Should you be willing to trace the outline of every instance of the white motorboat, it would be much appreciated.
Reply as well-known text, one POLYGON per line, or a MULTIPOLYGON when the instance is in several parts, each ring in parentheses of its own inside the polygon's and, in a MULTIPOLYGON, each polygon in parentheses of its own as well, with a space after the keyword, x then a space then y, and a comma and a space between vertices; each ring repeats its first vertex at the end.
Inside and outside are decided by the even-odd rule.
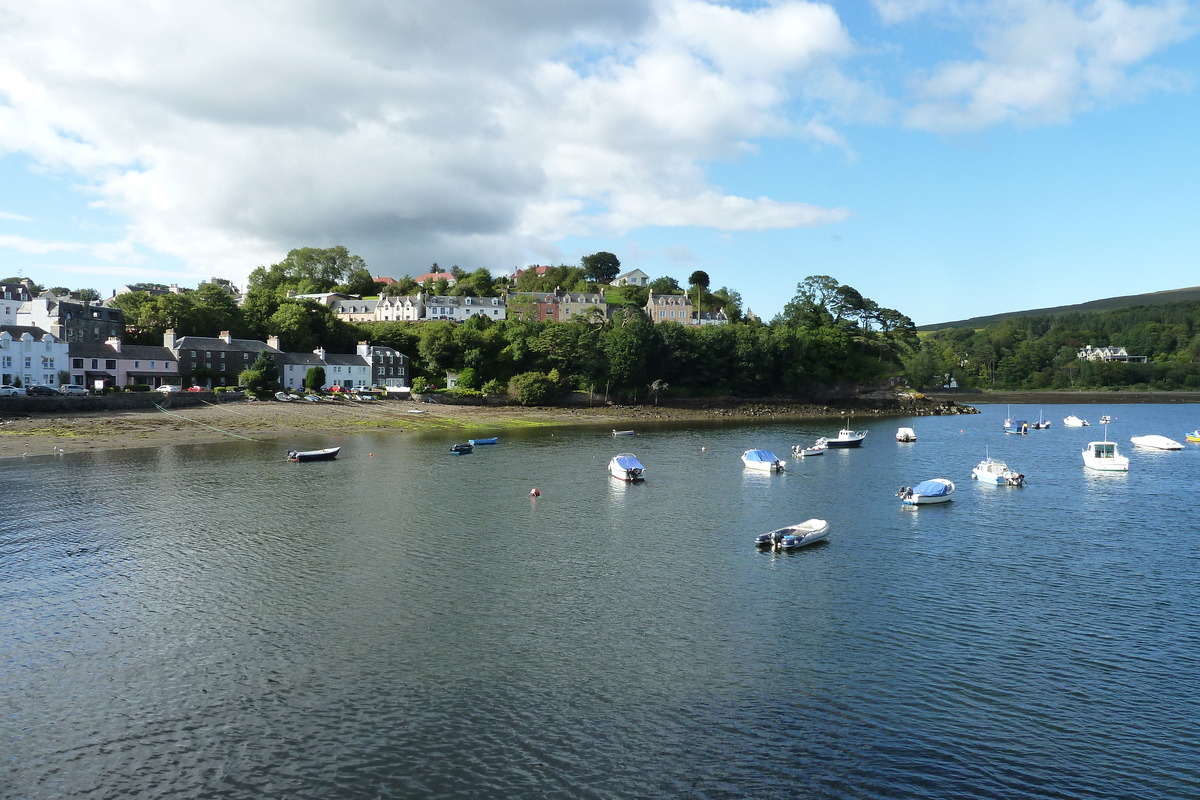
POLYGON ((613 436, 631 436, 636 435, 636 431, 632 430, 615 430, 611 431, 613 436))
POLYGON ((936 478, 924 481, 912 487, 902 487, 896 496, 901 497, 903 505, 919 505, 943 503, 952 500, 951 496, 955 490, 955 485, 949 479, 936 478))
POLYGON ((645 468, 633 454, 623 453, 615 456, 611 459, 608 466, 611 476, 627 482, 640 482, 645 480, 645 468))
POLYGON ((771 472, 783 472, 787 462, 778 458, 769 450, 754 449, 745 451, 741 458, 745 467, 757 470, 771 472))
POLYGON ((1066 416, 1063 421, 1064 426, 1069 427, 1084 427, 1089 426, 1089 422, 1080 418, 1075 415, 1066 416))
MULTIPOLYGON (((824 437, 818 440, 818 444, 824 444, 831 448, 844 448, 859 447, 862 443, 869 431, 855 431, 848 427, 839 430, 838 435, 832 438, 824 437)), ((849 423, 849 419, 847 419, 847 426, 849 423)))
POLYGON ((1022 486, 1024 482, 1024 475, 1009 468, 1005 462, 988 456, 975 467, 972 472, 972 478, 987 483, 1012 486, 1022 486))
POLYGON ((792 448, 793 455, 802 458, 823 455, 828 448, 823 444, 818 443, 806 448, 802 445, 794 445, 792 448))
POLYGON ((1035 430, 1040 430, 1049 429, 1051 425, 1051 421, 1044 418, 1043 414, 1039 410, 1039 417, 1037 421, 1031 424, 1031 428, 1035 430))
POLYGON ((899 442, 915 442, 917 439, 914 429, 910 427, 900 427, 897 432, 896 439, 899 442))
POLYGON ((1103 425, 1107 425, 1111 423, 1114 419, 1109 415, 1105 414, 1100 417, 1099 423, 1103 425))
POLYGON ((1183 450, 1183 444, 1162 435, 1144 435, 1131 437, 1131 441, 1135 446, 1149 449, 1162 450, 1183 450))
POLYGON ((829 526, 827 521, 813 518, 804 522, 759 535, 754 539, 757 547, 779 550, 792 550, 824 539, 828 536, 829 526))
POLYGON ((1129 472, 1129 459, 1119 454, 1116 442, 1110 442, 1106 440, 1090 442, 1082 452, 1082 456, 1085 467, 1098 471, 1109 472, 1129 472))

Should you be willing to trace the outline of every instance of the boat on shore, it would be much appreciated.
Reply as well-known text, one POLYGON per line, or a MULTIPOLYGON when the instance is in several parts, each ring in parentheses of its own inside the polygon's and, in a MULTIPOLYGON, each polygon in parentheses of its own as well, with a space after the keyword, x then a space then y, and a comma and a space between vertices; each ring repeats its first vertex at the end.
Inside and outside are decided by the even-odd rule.
POLYGON ((1182 450, 1184 445, 1165 436, 1159 435, 1143 435, 1131 437, 1131 442, 1137 447, 1158 450, 1182 450))
POLYGON ((645 480, 645 467, 632 453, 622 453, 613 457, 608 464, 610 475, 620 480, 628 482, 641 482, 645 480))
POLYGON ((778 550, 791 550, 826 539, 829 529, 828 521, 816 518, 759 535, 754 539, 757 547, 778 550))
POLYGON ((902 504, 909 506, 944 503, 950 501, 955 489, 954 483, 948 479, 936 478, 924 481, 912 487, 902 487, 897 494, 902 500, 902 504))
POLYGON ((1004 461, 994 459, 988 456, 975 467, 972 472, 972 478, 981 482, 999 485, 1020 486, 1024 484, 1024 475, 1011 469, 1004 461))
POLYGON ((783 472, 787 462, 776 457, 774 453, 768 450, 755 449, 745 451, 741 458, 745 467, 751 469, 770 472, 783 472))
POLYGON ((917 439, 914 429, 910 427, 900 427, 897 432, 896 437, 897 442, 907 443, 910 442, 915 442, 917 439))
POLYGON ((301 451, 293 450, 288 452, 287 456, 287 460, 293 462, 303 462, 332 460, 336 458, 340 450, 341 446, 316 450, 301 451))

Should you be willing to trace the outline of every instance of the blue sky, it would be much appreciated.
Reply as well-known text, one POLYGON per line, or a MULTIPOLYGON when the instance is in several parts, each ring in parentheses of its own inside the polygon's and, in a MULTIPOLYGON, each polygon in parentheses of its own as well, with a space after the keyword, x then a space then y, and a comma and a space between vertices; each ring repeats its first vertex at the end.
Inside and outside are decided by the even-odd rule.
POLYGON ((1200 199, 1197 9, 1195 2, 879 0, 853 3, 551 0, 307 3, 219 0, 203 4, 0 1, 0 277, 27 276, 46 286, 91 287, 106 295, 123 283, 146 281, 192 286, 214 276, 242 283, 254 267, 277 262, 292 247, 344 245, 383 275, 421 274, 433 263, 505 272, 534 263, 578 264, 581 255, 608 249, 628 267, 685 281, 698 268, 764 319, 779 312, 806 275, 828 274, 922 323, 1197 285, 1200 199))

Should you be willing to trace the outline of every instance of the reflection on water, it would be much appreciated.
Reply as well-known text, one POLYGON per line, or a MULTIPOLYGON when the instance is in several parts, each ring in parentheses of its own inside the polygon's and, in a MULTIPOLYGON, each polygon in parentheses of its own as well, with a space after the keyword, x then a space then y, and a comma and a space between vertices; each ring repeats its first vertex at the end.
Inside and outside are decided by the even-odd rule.
MULTIPOLYGON (((1182 797, 1200 794, 1195 726, 1200 697, 1194 675, 1200 650, 1200 544, 1177 513, 1195 487, 1200 444, 1172 454, 1129 449, 1131 472, 1106 476, 1083 468, 1079 454, 1091 431, 1058 427, 1015 438, 999 431, 1006 408, 985 406, 978 417, 879 420, 863 448, 792 460, 780 476, 743 469, 739 455, 754 446, 785 453, 838 427, 821 424, 652 428, 615 442, 609 430, 517 431, 465 458, 448 455, 453 436, 374 434, 278 444, 242 442, 0 462, 8 501, 0 532, 0 682, 6 715, 0 738, 6 797, 393 797, 397 796, 718 797, 1182 797), (829 541, 785 553, 756 552, 755 534, 812 517, 831 521, 829 541), (956 481, 954 502, 905 511, 895 489, 937 476, 956 481), (1024 489, 978 484, 969 475, 986 451, 1029 476, 1024 489), (646 484, 626 484, 607 475, 607 461, 620 451, 634 452, 650 471, 646 484), (290 465, 287 448, 342 444, 338 461, 290 465), (917 444, 894 442, 899 424, 917 428, 917 444)), ((1129 406, 1112 431, 1171 433, 1195 428, 1194 407, 1129 406)))

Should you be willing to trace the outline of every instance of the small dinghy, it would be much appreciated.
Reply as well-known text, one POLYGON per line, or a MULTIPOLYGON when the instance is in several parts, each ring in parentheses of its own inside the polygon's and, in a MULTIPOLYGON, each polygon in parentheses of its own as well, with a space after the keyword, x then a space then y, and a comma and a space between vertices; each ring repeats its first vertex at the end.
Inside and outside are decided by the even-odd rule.
POLYGON ((757 547, 778 550, 791 550, 823 540, 827 537, 829 526, 827 521, 813 518, 801 523, 789 526, 759 535, 754 539, 757 547))
POLYGON ((287 455, 287 459, 292 462, 302 462, 332 460, 336 458, 340 450, 340 446, 318 450, 302 451, 289 451, 287 455))
POLYGON ((465 454, 469 454, 473 452, 474 445, 468 442, 469 443, 460 443, 453 445, 450 449, 450 453, 458 455, 465 454))
POLYGON ((468 443, 475 446, 484 445, 494 445, 498 443, 498 437, 488 437, 490 438, 473 439, 469 439, 468 443))
POLYGON ((613 436, 632 436, 636 434, 636 431, 632 430, 615 430, 615 429, 611 431, 613 436))
POLYGON ((793 455, 801 458, 822 455, 826 452, 828 446, 818 443, 809 447, 805 447, 801 445, 794 445, 792 448, 793 455))

